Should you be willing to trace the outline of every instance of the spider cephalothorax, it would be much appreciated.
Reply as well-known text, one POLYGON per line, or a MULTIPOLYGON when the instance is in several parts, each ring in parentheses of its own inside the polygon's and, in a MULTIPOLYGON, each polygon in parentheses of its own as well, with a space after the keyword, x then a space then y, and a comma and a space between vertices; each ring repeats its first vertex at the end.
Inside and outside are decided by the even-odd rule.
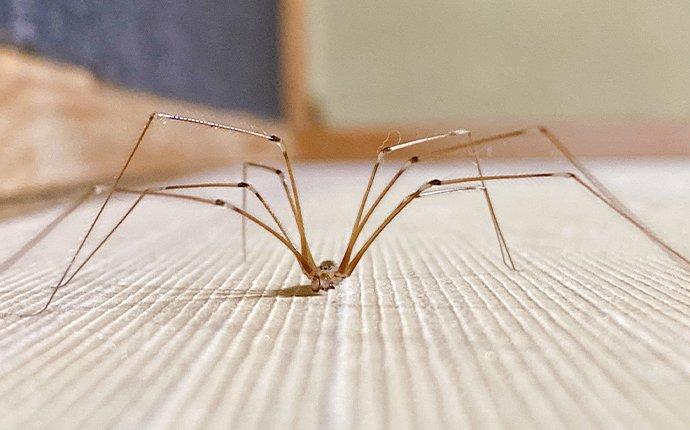
POLYGON ((487 175, 483 172, 474 148, 525 134, 527 128, 474 140, 467 130, 458 130, 380 148, 359 206, 344 254, 339 263, 327 260, 316 266, 307 239, 297 187, 287 151, 279 137, 222 124, 170 114, 154 113, 149 118, 119 174, 110 187, 98 187, 88 191, 18 252, 0 264, 0 271, 14 263, 70 213, 92 196, 108 190, 104 201, 45 304, 37 313, 45 311, 59 289, 69 283, 131 213, 144 197, 162 197, 225 208, 242 216, 242 241, 243 255, 246 260, 246 243, 245 224, 249 220, 276 238, 293 254, 303 273, 311 282, 313 292, 333 289, 351 274, 373 242, 386 227, 414 200, 428 196, 473 190, 481 191, 484 195, 505 264, 514 270, 513 260, 502 232, 487 187, 486 182, 535 178, 570 178, 634 226, 684 266, 690 266, 690 261, 663 241, 639 221, 594 177, 582 166, 553 134, 541 126, 537 131, 578 170, 579 174, 568 172, 540 172, 519 174, 487 175), (254 162, 244 162, 242 172, 242 181, 170 185, 145 189, 132 189, 121 186, 120 181, 152 123, 156 119, 179 121, 260 138, 281 152, 286 170, 254 162), (460 150, 470 150, 476 166, 476 175, 443 180, 431 178, 405 197, 362 242, 359 248, 355 246, 375 210, 403 173, 410 167, 428 160, 443 158, 460 150), (247 179, 248 168, 256 168, 274 175, 279 179, 299 234, 299 240, 293 241, 284 225, 268 203, 247 179), (110 231, 73 271, 78 256, 82 253, 84 244, 114 193, 134 194, 138 197, 110 231), (423 147, 426 142, 458 137, 463 141, 439 149, 423 151, 408 159, 368 206, 369 199, 376 174, 385 157, 401 149, 423 147), (235 206, 221 199, 210 199, 198 196, 174 193, 180 190, 191 190, 205 188, 234 188, 243 190, 242 207, 235 206), (254 195, 271 219, 268 224, 247 211, 247 195, 254 195))
POLYGON ((333 289, 346 277, 337 271, 338 266, 333 260, 323 260, 317 268, 311 278, 311 287, 314 292, 325 290, 333 289))

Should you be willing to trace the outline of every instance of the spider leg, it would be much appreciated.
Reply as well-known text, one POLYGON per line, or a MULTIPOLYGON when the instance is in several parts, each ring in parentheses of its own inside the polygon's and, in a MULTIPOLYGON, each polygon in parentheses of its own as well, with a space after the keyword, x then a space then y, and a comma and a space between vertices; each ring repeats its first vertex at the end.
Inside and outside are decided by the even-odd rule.
POLYGON ((365 215, 364 212, 376 175, 386 156, 396 151, 426 143, 455 136, 469 136, 471 132, 461 129, 437 135, 422 138, 389 146, 383 146, 379 149, 369 177, 368 182, 361 200, 349 240, 338 270, 340 272, 346 269, 358 237, 361 233, 362 229, 376 208, 395 183, 410 166, 419 161, 419 157, 415 156, 406 161, 404 165, 400 169, 393 177, 379 194, 368 210, 365 215))
POLYGON ((306 261, 289 239, 285 237, 251 214, 220 199, 211 199, 188 195, 170 193, 164 191, 197 188, 213 188, 234 186, 240 188, 245 187, 249 184, 240 183, 236 184, 203 184, 175 185, 139 190, 124 188, 116 188, 112 193, 137 194, 137 199, 127 210, 104 237, 68 277, 68 275, 93 228, 92 227, 82 240, 77 250, 72 256, 68 267, 54 287, 46 303, 39 311, 25 316, 37 315, 45 311, 53 300, 58 290, 71 282, 74 278, 111 237, 114 233, 131 214, 141 202, 145 196, 158 196, 195 202, 228 208, 255 223, 282 242, 295 256, 303 271, 308 272, 310 268, 306 261))
MULTIPOLYGON (((531 131, 536 131, 567 160, 577 169, 580 173, 597 191, 620 211, 625 212, 626 217, 634 220, 636 224, 643 225, 642 221, 640 220, 605 186, 596 177, 584 164, 580 162, 561 140, 545 126, 535 126, 493 135, 466 143, 453 146, 430 152, 423 157, 425 159, 434 158, 448 154, 467 148, 474 148, 526 134, 531 131)), ((672 255, 676 258, 675 251, 671 252, 667 250, 672 255)))
POLYGON ((294 173, 286 150, 279 137, 256 132, 228 125, 176 115, 155 112, 149 115, 148 119, 133 146, 125 162, 114 180, 106 197, 96 213, 84 237, 69 263, 57 285, 56 289, 60 286, 72 268, 85 243, 85 239, 90 235, 101 217, 105 208, 118 188, 119 184, 140 146, 153 121, 157 119, 168 120, 190 123, 227 131, 240 133, 265 139, 275 145, 280 151, 285 162, 294 200, 295 213, 300 237, 301 252, 295 250, 288 239, 284 238, 261 221, 242 209, 233 206, 229 207, 236 212, 260 225, 284 243, 295 255, 305 273, 311 273, 316 267, 307 241, 294 173))
MULTIPOLYGON (((188 189, 209 188, 241 188, 243 193, 243 205, 242 209, 246 212, 246 192, 249 191, 256 197, 271 217, 283 235, 284 239, 290 243, 294 249, 294 244, 290 238, 282 223, 268 203, 260 193, 256 189, 253 185, 243 181, 238 183, 208 183, 194 184, 172 185, 160 187, 156 189, 156 191, 188 189)), ((246 217, 242 217, 243 221, 247 219, 246 217)))
MULTIPOLYGON (((164 113, 152 113, 134 146, 134 147, 120 173, 113 184, 113 187, 116 187, 132 159, 154 119, 159 119, 175 121, 200 125, 227 131, 241 133, 265 139, 277 147, 286 165, 287 177, 290 183, 294 203, 295 215, 300 241, 301 253, 309 263, 313 269, 315 265, 312 254, 307 240, 297 186, 291 162, 281 138, 275 135, 269 135, 252 131, 229 125, 212 122, 183 116, 164 113)), ((109 195, 104 204, 105 205, 110 197, 109 195)), ((100 217, 100 211, 96 217, 100 217)))
MULTIPOLYGON (((151 196, 158 196, 181 199, 207 204, 224 207, 237 213, 241 216, 251 221, 266 231, 277 239, 287 247, 292 252, 304 273, 310 275, 313 271, 313 269, 308 263, 306 259, 293 244, 289 237, 283 235, 269 226, 252 214, 221 199, 210 199, 196 196, 188 195, 167 193, 163 191, 155 190, 151 191, 147 190, 136 190, 121 188, 117 192, 133 194, 140 194, 144 193, 151 196)), ((199 188, 203 188, 203 186, 175 186, 171 187, 164 187, 164 189, 199 188)), ((245 182, 236 184, 241 188, 247 186, 245 182)), ((211 185, 217 187, 220 185, 211 185)), ((277 223, 279 222, 274 218, 277 223)))
MULTIPOLYGON (((22 317, 35 316, 44 312, 48 307, 54 298, 59 288, 61 288, 72 280, 92 257, 112 235, 115 231, 124 221, 141 201, 145 195, 142 194, 120 219, 105 237, 77 268, 68 279, 67 276, 81 250, 86 240, 90 234, 93 228, 93 224, 81 242, 80 245, 71 258, 67 268, 61 276, 59 280, 53 288, 49 297, 43 307, 34 313, 21 315, 22 317)), ((109 194, 112 195, 113 191, 109 194)))
MULTIPOLYGON (((568 149, 547 127, 539 126, 537 127, 525 128, 493 135, 475 140, 472 139, 470 132, 460 130, 443 135, 433 136, 380 149, 360 207, 360 210, 343 258, 339 267, 340 272, 346 271, 346 269, 358 238, 373 212, 381 201, 404 172, 413 164, 453 154, 466 149, 472 150, 476 162, 478 162, 474 148, 523 135, 532 130, 537 130, 553 146, 607 199, 622 211, 626 212, 627 217, 634 218, 638 224, 642 224, 623 203, 618 200, 568 149), (365 215, 360 216, 365 204, 375 175, 383 156, 387 153, 395 150, 446 137, 465 134, 469 137, 469 142, 453 145, 448 147, 427 152, 410 158, 393 177, 380 193, 365 215)), ((485 188, 485 196, 499 242, 504 263, 509 267, 515 268, 507 244, 503 235, 487 188, 485 188)), ((480 171, 479 176, 483 176, 480 171)))
POLYGON ((72 202, 73 203, 55 217, 52 221, 37 233, 30 239, 17 251, 0 264, 0 273, 8 269, 45 238, 65 219, 84 203, 92 196, 97 193, 96 189, 94 188, 81 195, 72 202))
MULTIPOLYGON (((348 263, 355 244, 365 225, 368 221, 377 207, 393 186, 407 169, 421 160, 419 156, 409 158, 389 181, 376 198, 360 221, 354 233, 351 237, 350 245, 346 250, 341 266, 348 263)), ((511 269, 515 271, 515 266, 496 214, 494 206, 487 187, 483 184, 482 190, 486 201, 488 210, 491 217, 493 226, 499 243, 499 247, 504 264, 511 269)), ((480 163, 473 146, 468 147, 473 155, 479 176, 483 175, 480 163)), ((471 142, 471 135, 468 131, 466 134, 471 142)))
MULTIPOLYGON (((493 203, 487 186, 484 180, 481 180, 481 187, 487 206, 497 238, 503 262, 506 266, 512 270, 516 270, 515 265, 497 217, 493 203)), ((475 163, 478 176, 480 177, 484 176, 478 156, 474 147, 470 147, 475 163)))
MULTIPOLYGON (((262 138, 274 143, 285 153, 284 148, 280 142, 280 138, 273 135, 267 135, 251 131, 228 125, 220 124, 181 116, 155 112, 149 115, 148 119, 133 146, 126 160, 115 179, 105 199, 99 208, 85 236, 86 237, 90 234, 102 215, 105 208, 119 184, 124 174, 138 150, 146 134, 156 119, 171 120, 196 124, 218 129, 245 134, 262 138)), ((67 267, 63 278, 69 271, 74 263, 72 259, 67 267)), ((75 256, 80 252, 85 242, 83 240, 78 247, 75 256)))
POLYGON ((686 267, 690 268, 690 260, 674 249, 634 217, 630 216, 625 209, 620 207, 597 189, 572 172, 544 172, 538 173, 481 176, 469 177, 443 180, 435 179, 425 183, 413 193, 407 196, 399 203, 370 236, 357 253, 347 268, 346 275, 350 275, 364 254, 378 236, 402 211, 406 207, 414 200, 421 197, 467 190, 466 186, 456 186, 462 184, 476 182, 482 183, 490 181, 537 178, 570 178, 634 226, 670 256, 686 267), (455 187, 437 190, 431 190, 432 187, 456 185, 455 187))
MULTIPOLYGON (((458 130, 444 134, 433 136, 382 148, 379 151, 371 173, 349 241, 339 268, 341 272, 345 270, 348 264, 356 242, 364 227, 379 204, 402 175, 406 171, 414 164, 432 159, 447 154, 452 154, 461 150, 478 146, 500 140, 518 136, 524 134, 528 129, 520 130, 499 134, 472 141, 471 132, 465 130, 458 130), (362 215, 367 200, 377 171, 386 154, 397 150, 452 136, 466 136, 470 142, 455 145, 445 148, 429 152, 409 158, 390 180, 370 206, 366 214, 362 215)), ((507 245, 500 229, 487 188, 486 194, 489 207, 499 241, 504 262, 510 267, 514 268, 507 245)))
MULTIPOLYGON (((296 251, 294 244, 275 213, 268 203, 252 185, 245 182, 238 183, 214 183, 171 185, 148 189, 138 192, 154 195, 164 195, 175 196, 175 194, 162 194, 161 191, 172 190, 207 188, 241 188, 245 193, 247 189, 258 199, 276 224, 283 235, 281 240, 294 252, 296 251)), ((82 195, 71 205, 62 212, 37 234, 33 237, 15 253, 0 265, 0 271, 6 270, 19 260, 19 259, 35 246, 72 213, 92 196, 101 192, 103 186, 97 186, 82 195)), ((62 284, 67 274, 71 268, 91 233, 96 220, 94 220, 87 233, 82 240, 77 250, 70 260, 70 264, 61 277, 58 285, 62 284)), ((129 193, 136 192, 123 188, 118 188, 114 192, 129 193)), ((303 262, 298 257, 298 261, 304 269, 303 262)), ((241 219, 248 219, 248 217, 243 215, 241 219)))
POLYGON ((579 171, 582 175, 587 180, 598 189, 600 193, 620 208, 628 212, 628 215, 632 216, 626 206, 619 201, 595 176, 589 169, 580 162, 561 140, 556 137, 549 129, 543 126, 535 126, 502 133, 474 140, 470 140, 470 142, 456 145, 430 152, 420 157, 420 160, 426 160, 453 153, 467 148, 478 147, 519 136, 524 135, 533 130, 538 131, 547 141, 551 145, 579 171))
MULTIPOLYGON (((277 176, 282 186, 291 209, 293 217, 299 228, 299 225, 297 219, 297 209, 294 201, 291 195, 284 172, 281 170, 264 164, 253 162, 244 162, 242 169, 242 181, 246 183, 247 179, 248 169, 251 167, 266 171, 277 176)), ((242 216, 242 239, 243 261, 246 261, 246 223, 247 219, 242 216)), ((246 190, 243 190, 242 197, 242 209, 246 211, 247 207, 246 190)))

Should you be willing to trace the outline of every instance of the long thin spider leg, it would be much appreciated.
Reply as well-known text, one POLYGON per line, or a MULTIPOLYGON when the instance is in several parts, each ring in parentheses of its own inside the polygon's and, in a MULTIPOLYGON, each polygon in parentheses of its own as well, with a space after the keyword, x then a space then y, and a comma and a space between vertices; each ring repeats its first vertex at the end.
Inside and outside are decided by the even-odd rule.
POLYGON ((365 215, 364 211, 377 173, 386 156, 396 151, 429 142, 454 136, 469 134, 467 130, 459 129, 450 132, 418 139, 389 146, 382 146, 378 151, 376 159, 374 163, 363 195, 358 210, 348 243, 339 267, 338 271, 344 270, 348 264, 358 237, 367 221, 381 201, 400 177, 410 166, 418 161, 418 157, 413 157, 406 161, 402 168, 398 171, 379 194, 365 215))
POLYGON ((472 147, 477 147, 493 143, 499 141, 527 134, 531 130, 537 130, 558 151, 590 182, 608 199, 630 214, 630 211, 592 174, 590 170, 579 161, 572 153, 563 142, 558 139, 550 130, 543 126, 538 126, 534 127, 529 127, 486 137, 468 142, 432 151, 419 157, 420 161, 435 158, 454 153, 461 150, 472 147))
POLYGON ((83 240, 80 243, 73 257, 69 262, 58 284, 62 282, 67 274, 71 269, 77 257, 81 251, 87 238, 93 230, 101 217, 106 206, 110 201, 115 190, 134 157, 151 125, 155 119, 166 119, 192 123, 211 127, 228 131, 236 132, 263 138, 271 142, 275 142, 284 153, 284 150, 279 138, 273 135, 267 135, 227 125, 219 124, 180 116, 161 113, 151 113, 146 123, 139 135, 135 143, 126 160, 113 183, 108 194, 99 208, 86 233, 83 240))
POLYGON ((364 254, 378 236, 392 221, 406 207, 414 200, 420 197, 464 190, 468 187, 457 187, 435 191, 429 188, 447 185, 455 185, 467 183, 516 179, 541 178, 552 178, 557 177, 573 179, 590 193, 609 207, 635 227, 670 256, 690 269, 690 260, 674 249, 649 229, 605 196, 574 173, 568 172, 545 172, 539 173, 481 176, 442 180, 437 179, 426 182, 417 190, 403 199, 384 220, 371 235, 357 253, 348 267, 346 275, 350 275, 364 254))
MULTIPOLYGON (((152 113, 144 126, 126 160, 112 185, 108 194, 98 210, 87 231, 83 239, 78 246, 76 251, 65 269, 58 283, 60 285, 72 268, 86 241, 98 222, 119 183, 134 157, 151 125, 155 119, 171 120, 196 124, 223 130, 241 133, 266 139, 270 142, 274 143, 280 150, 287 165, 295 196, 297 202, 296 186, 292 173, 292 169, 285 149, 280 138, 274 135, 268 135, 228 125, 163 113, 152 113)), ((301 219, 301 211, 297 203, 299 227, 303 250, 309 251, 301 219)), ((310 253, 308 253, 309 266, 313 270, 314 265, 310 253)))
POLYGON ((0 264, 0 273, 8 269, 18 261, 46 237, 63 221, 91 197, 96 192, 92 189, 91 189, 74 200, 70 206, 69 206, 59 214, 47 225, 37 233, 17 251, 0 264))
MULTIPOLYGON (((625 207, 621 207, 614 198, 613 202, 609 197, 593 186, 584 181, 579 175, 571 172, 552 172, 550 173, 504 175, 484 176, 482 180, 489 181, 511 179, 519 179, 541 177, 562 177, 571 178, 625 219, 644 234, 671 257, 686 266, 690 267, 690 260, 677 251, 663 240, 635 217, 630 214, 625 207)), ((442 185, 448 185, 462 183, 472 181, 468 178, 449 180, 442 181, 442 185)))
MULTIPOLYGON (((510 269, 515 270, 515 266, 506 241, 499 223, 491 197, 487 186, 486 185, 484 179, 481 182, 481 188, 486 201, 488 210, 490 214, 495 232, 498 241, 502 259, 504 264, 510 269)), ((473 156, 478 176, 480 177, 484 176, 478 156, 474 147, 469 148, 473 156)))
POLYGON ((376 229, 365 242, 349 263, 345 272, 344 273, 339 270, 339 272, 346 276, 350 275, 372 243, 391 221, 407 206, 425 190, 433 186, 432 181, 421 186, 418 190, 404 198, 391 212, 376 229))
MULTIPOLYGON (((351 246, 347 249, 342 262, 347 265, 357 239, 368 221, 377 207, 393 186, 407 169, 420 161, 420 156, 414 156, 407 160, 404 164, 389 181, 371 205, 364 216, 362 217, 357 229, 354 233, 354 238, 351 242, 351 246)), ((514 263, 496 215, 492 201, 486 186, 483 190, 487 205, 497 237, 503 262, 511 269, 515 269, 514 263)), ((468 147, 472 151, 477 169, 480 176, 482 175, 481 168, 479 161, 473 146, 468 147)), ((466 132, 467 137, 471 140, 471 132, 466 132)), ((423 158, 426 161, 430 158, 423 158)))
POLYGON ((585 165, 580 162, 561 140, 556 137, 549 129, 543 126, 536 126, 503 133, 487 137, 466 143, 448 147, 425 154, 424 159, 434 158, 448 154, 470 147, 476 147, 492 143, 498 141, 526 134, 531 130, 536 130, 567 160, 580 172, 585 179, 597 189, 600 194, 608 200, 620 210, 626 213, 626 217, 634 219, 637 224, 643 225, 643 223, 605 186, 596 177, 585 165))
MULTIPOLYGON (((209 199, 201 197, 181 194, 175 194, 158 191, 147 191, 147 195, 168 197, 181 199, 224 207, 233 211, 253 222, 273 236, 281 242, 293 253, 305 274, 311 274, 313 269, 308 262, 296 247, 285 237, 252 214, 221 199, 209 199)), ((119 187, 118 192, 134 194, 140 194, 144 191, 120 188, 119 187)))
MULTIPOLYGON (((589 182, 596 187, 601 194, 620 209, 625 211, 629 217, 633 217, 632 212, 611 192, 601 183, 589 169, 580 162, 558 138, 545 127, 539 125, 538 129, 539 131, 572 165, 576 167, 589 182)), ((641 223, 638 219, 636 222, 641 223)))
POLYGON ((262 138, 274 143, 285 153, 284 147, 280 142, 280 138, 276 136, 259 133, 228 125, 220 124, 181 116, 155 112, 150 115, 148 119, 120 171, 114 181, 108 194, 98 210, 85 235, 84 238, 78 246, 73 258, 69 261, 58 284, 62 282, 72 268, 77 257, 86 243, 86 238, 91 234, 112 196, 119 183, 134 157, 152 124, 155 119, 165 119, 185 122, 202 125, 223 130, 241 133, 262 138))
POLYGON ((83 239, 78 246, 74 255, 70 260, 61 277, 58 286, 63 281, 72 268, 86 241, 101 217, 106 206, 110 201, 124 174, 139 148, 145 136, 155 119, 171 120, 207 126, 213 128, 245 134, 265 139, 276 145, 281 152, 287 167, 297 210, 298 227, 300 235, 302 252, 298 260, 303 261, 302 256, 307 260, 310 272, 314 269, 315 265, 306 239, 295 179, 290 161, 284 146, 279 137, 256 132, 232 126, 182 116, 156 112, 149 115, 148 119, 134 144, 132 149, 110 188, 109 192, 94 217, 83 239))
POLYGON ((314 266, 314 262, 305 232, 303 218, 296 182, 292 166, 285 147, 279 137, 274 135, 267 135, 260 133, 253 132, 235 127, 216 123, 177 115, 163 114, 155 114, 161 117, 172 120, 197 124, 221 129, 250 134, 267 139, 278 147, 285 162, 288 175, 290 181, 296 209, 296 216, 300 238, 302 253, 312 266, 314 266))
POLYGON ((302 254, 308 261, 311 267, 315 267, 316 266, 309 246, 304 225, 303 216, 297 187, 293 169, 286 150, 284 146, 278 141, 279 146, 282 151, 282 155, 286 165, 287 172, 291 185, 295 208, 295 212, 299 235, 300 235, 301 249, 302 254))
MULTIPOLYGON (((60 279, 55 286, 54 286, 48 299, 44 306, 37 312, 31 314, 21 315, 24 316, 35 316, 40 314, 45 311, 53 300, 57 293, 58 289, 69 283, 91 258, 103 245, 107 240, 132 212, 136 206, 140 203, 144 196, 144 194, 142 193, 111 230, 105 237, 77 268, 71 276, 67 278, 67 272, 63 273, 60 279)), ((72 266, 82 248, 81 245, 70 260, 70 267, 72 266)), ((84 241, 82 243, 83 246, 84 241)))
MULTIPOLYGON (((186 188, 183 186, 171 186, 169 187, 161 187, 144 190, 136 190, 124 188, 119 188, 112 191, 117 193, 136 194, 137 198, 115 225, 86 257, 76 269, 69 276, 63 275, 60 280, 55 286, 47 302, 39 311, 25 316, 32 316, 37 315, 45 311, 53 300, 58 290, 71 282, 74 278, 113 235, 114 233, 131 214, 140 203, 145 196, 159 196, 190 201, 223 207, 231 210, 250 220, 258 225, 280 241, 294 254, 300 266, 305 272, 309 273, 310 267, 299 252, 290 241, 285 238, 279 233, 251 214, 243 210, 220 199, 210 199, 194 196, 169 193, 158 190, 165 189, 173 190, 186 188)), ((75 260, 79 251, 76 251, 71 261, 75 260)), ((202 188, 198 186, 196 187, 185 187, 188 188, 202 188)))
POLYGON ((71 269, 77 257, 83 248, 89 235, 90 235, 101 216, 106 206, 112 197, 113 193, 140 146, 143 139, 155 118, 166 118, 169 116, 165 114, 152 113, 149 117, 145 125, 135 143, 134 146, 122 167, 104 201, 99 208, 94 218, 88 228, 86 233, 78 246, 76 251, 70 260, 61 277, 57 284, 60 285, 63 281, 71 269))
MULTIPOLYGON (((471 132, 464 130, 458 130, 455 132, 439 136, 446 137, 450 135, 465 135, 469 138, 469 143, 460 144, 414 156, 408 159, 379 194, 359 223, 351 237, 339 270, 345 270, 345 269, 357 240, 374 211, 396 182, 408 168, 415 164, 457 152, 461 150, 503 139, 506 139, 524 134, 525 130, 521 130, 499 134, 473 141, 471 139, 471 132)), ((368 195, 369 190, 378 166, 375 163, 375 169, 372 173, 372 177, 365 193, 365 202, 368 195)), ((421 139, 411 142, 415 144, 424 143, 439 137, 436 136, 431 138, 421 139)), ((409 147, 409 144, 405 143, 400 145, 394 147, 398 149, 409 147)))
POLYGON ((260 133, 250 131, 232 126, 176 115, 159 113, 154 115, 163 118, 172 120, 197 124, 225 130, 250 134, 259 137, 265 138, 276 145, 280 151, 286 166, 288 176, 291 186, 295 204, 302 253, 312 266, 314 266, 314 261, 308 243, 304 226, 303 217, 295 178, 291 163, 285 147, 279 137, 275 135, 267 135, 260 133))
MULTIPOLYGON (((339 266, 339 270, 345 268, 349 261, 358 237, 375 210, 383 199, 398 180, 411 165, 417 162, 417 157, 412 157, 404 163, 404 164, 394 175, 378 195, 364 215, 358 214, 358 219, 357 224, 351 234, 346 250, 339 266)), ((375 172, 372 172, 372 175, 364 196, 368 199, 368 195, 373 179, 375 172)), ((364 206, 360 206, 363 212, 364 206)), ((362 201, 365 203, 366 199, 362 201)))
MULTIPOLYGON (((188 189, 211 188, 241 188, 244 194, 247 189, 256 197, 274 221, 286 240, 295 247, 283 225, 273 210, 263 196, 258 192, 254 186, 246 182, 240 182, 238 183, 207 183, 193 184, 171 185, 159 187, 154 189, 150 189, 150 191, 177 190, 188 189)), ((243 210, 247 211, 244 207, 243 210)))
MULTIPOLYGON (((275 145, 280 151, 286 166, 288 176, 292 190, 292 194, 294 201, 298 231, 300 239, 301 252, 309 263, 313 269, 315 266, 304 228, 303 217, 296 182, 291 162, 281 138, 275 135, 269 135, 252 131, 229 125, 212 122, 183 116, 164 113, 152 113, 148 121, 126 163, 122 171, 114 183, 113 187, 117 186, 121 177, 139 146, 152 121, 157 118, 195 124, 228 131, 241 133, 254 136, 265 139, 275 145)), ((104 203, 104 206, 109 199, 109 196, 104 203)))
MULTIPOLYGON (((344 271, 357 239, 374 210, 393 185, 399 178, 411 165, 452 154, 465 149, 470 149, 526 134, 532 129, 537 130, 591 183, 610 201, 626 212, 629 217, 635 218, 631 211, 610 192, 567 148, 556 136, 543 126, 526 128, 498 134, 455 145, 432 151, 410 158, 391 180, 361 220, 356 232, 352 235, 342 263, 338 269, 344 271)), ((509 264, 505 261, 507 256, 511 266, 514 267, 506 242, 497 220, 494 208, 486 187, 487 202, 499 240, 504 263, 509 264)), ((638 224, 643 224, 637 219, 638 224)), ((467 131, 468 138, 471 135, 467 131)))
MULTIPOLYGON (((264 164, 253 162, 244 162, 242 169, 242 181, 247 182, 248 167, 253 167, 276 175, 281 183, 287 199, 290 205, 294 220, 297 224, 297 210, 289 189, 284 172, 281 170, 264 164)), ((246 218, 242 217, 242 237, 243 261, 246 261, 246 218)), ((243 190, 242 195, 242 209, 246 211, 247 207, 246 190, 243 190)))

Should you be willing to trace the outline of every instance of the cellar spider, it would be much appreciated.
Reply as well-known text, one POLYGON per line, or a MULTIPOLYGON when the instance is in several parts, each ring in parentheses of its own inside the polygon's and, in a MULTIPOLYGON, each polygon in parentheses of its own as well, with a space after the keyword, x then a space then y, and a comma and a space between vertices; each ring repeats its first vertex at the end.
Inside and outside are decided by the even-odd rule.
POLYGON ((670 246, 643 224, 586 169, 554 134, 544 127, 526 128, 473 140, 470 131, 462 129, 409 141, 381 147, 378 152, 356 214, 343 256, 338 263, 327 259, 316 265, 305 231, 301 205, 292 165, 280 137, 213 122, 163 113, 153 113, 149 117, 113 184, 109 186, 97 186, 82 195, 0 266, 0 270, 5 270, 19 259, 68 216, 91 197, 97 194, 107 193, 105 198, 46 302, 34 315, 44 312, 54 299, 58 290, 68 284, 103 246, 145 197, 158 197, 209 205, 235 212, 242 217, 242 251, 246 261, 246 222, 251 221, 280 242, 293 254, 302 272, 310 281, 312 290, 316 292, 333 289, 351 275, 371 245, 387 226, 413 201, 435 195, 473 190, 482 192, 493 225, 503 261, 508 268, 515 270, 514 261, 500 225, 487 184, 488 182, 540 178, 554 178, 570 179, 640 231, 673 258, 686 267, 690 266, 690 261, 670 246), (254 162, 244 162, 242 168, 242 181, 183 184, 175 184, 142 189, 123 187, 120 182, 150 127, 157 120, 178 121, 246 135, 262 140, 280 151, 286 170, 254 162), (474 148, 526 134, 534 129, 578 170, 579 174, 569 171, 550 171, 518 174, 484 175, 474 148), (474 176, 428 180, 402 199, 364 241, 360 247, 356 248, 357 242, 375 210, 403 174, 415 165, 460 151, 469 150, 473 156, 476 172, 474 176), (268 202, 247 179, 249 169, 262 170, 275 176, 280 182, 299 235, 298 245, 294 242, 268 202), (118 193, 136 196, 135 200, 104 237, 75 269, 75 263, 108 203, 118 193), (391 154, 406 148, 423 149, 428 142, 457 137, 461 142, 441 149, 427 150, 407 159, 376 196, 372 197, 372 187, 382 162, 391 154), (173 193, 178 190, 208 189, 209 188, 234 188, 243 190, 241 208, 221 199, 211 199, 199 196, 173 193), (247 211, 247 194, 253 194, 275 224, 274 228, 247 211))

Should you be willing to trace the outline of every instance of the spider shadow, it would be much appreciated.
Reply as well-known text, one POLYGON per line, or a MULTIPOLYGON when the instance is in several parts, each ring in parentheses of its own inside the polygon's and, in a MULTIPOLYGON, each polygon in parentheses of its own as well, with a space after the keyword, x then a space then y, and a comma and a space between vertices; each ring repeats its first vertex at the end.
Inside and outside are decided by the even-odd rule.
POLYGON ((289 287, 262 290, 258 289, 216 289, 208 292, 197 297, 192 300, 211 301, 218 301, 242 299, 284 298, 307 297, 315 297, 322 296, 321 292, 314 292, 309 284, 305 285, 296 285, 289 287))
MULTIPOLYGON (((284 298, 307 297, 322 296, 321 292, 315 292, 311 289, 311 285, 297 285, 283 288, 267 290, 238 289, 222 290, 214 290, 210 295, 206 295, 194 300, 217 300, 240 299, 284 298)), ((33 317, 37 317, 39 315, 9 312, 0 312, 0 320, 11 319, 21 319, 33 317)), ((145 302, 137 302, 138 305, 152 304, 156 300, 145 302)), ((109 307, 114 309, 122 304, 119 303, 109 307)), ((50 313, 53 309, 48 308, 45 313, 50 313)), ((176 300, 185 301, 183 297, 176 300)))
MULTIPOLYGON (((225 298, 283 298, 304 297, 321 296, 320 292, 314 292, 309 284, 305 285, 296 285, 288 287, 276 289, 260 291, 252 290, 233 290, 229 291, 225 294, 223 294, 225 298)), ((220 291, 216 291, 218 294, 220 291)))

